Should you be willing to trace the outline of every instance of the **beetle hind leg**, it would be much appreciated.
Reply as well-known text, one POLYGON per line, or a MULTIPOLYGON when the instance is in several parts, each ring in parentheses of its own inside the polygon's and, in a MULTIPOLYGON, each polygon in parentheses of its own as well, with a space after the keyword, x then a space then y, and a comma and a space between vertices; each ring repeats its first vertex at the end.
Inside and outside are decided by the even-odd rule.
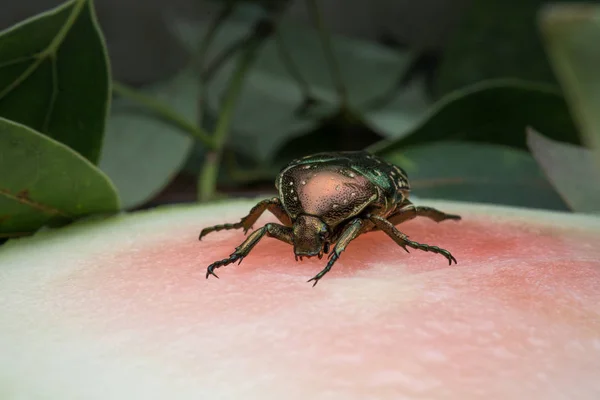
POLYGON ((407 247, 409 247, 427 252, 431 252, 442 255, 449 261, 449 265, 451 265, 453 261, 456 265, 456 260, 449 251, 435 246, 419 243, 408 239, 408 237, 396 228, 391 221, 376 215, 369 216, 369 218, 378 228, 389 236, 399 245, 407 251, 408 251, 407 247))
POLYGON ((199 241, 208 234, 216 231, 238 229, 243 228, 245 234, 251 229, 254 224, 267 209, 280 220, 284 225, 289 226, 291 225, 291 220, 283 208, 279 198, 273 197, 275 198, 264 200, 255 205, 246 216, 239 221, 241 222, 221 224, 205 228, 201 232, 199 236, 199 241))
POLYGON ((215 269, 239 261, 238 266, 259 241, 266 235, 277 239, 292 245, 293 235, 292 228, 272 223, 267 223, 266 225, 255 231, 240 245, 235 250, 228 258, 212 263, 207 267, 206 278, 212 275, 218 278, 218 277, 214 272, 215 269))
POLYGON ((421 206, 416 206, 406 199, 401 208, 396 211, 395 213, 388 217, 388 219, 394 226, 420 216, 428 218, 438 223, 447 220, 460 220, 461 216, 452 214, 448 214, 431 207, 421 206))

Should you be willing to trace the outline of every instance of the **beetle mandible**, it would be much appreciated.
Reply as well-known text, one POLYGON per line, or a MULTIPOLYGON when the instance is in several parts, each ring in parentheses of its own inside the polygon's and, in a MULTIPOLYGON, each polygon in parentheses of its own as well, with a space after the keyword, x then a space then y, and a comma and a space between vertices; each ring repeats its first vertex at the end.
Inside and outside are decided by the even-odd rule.
POLYGON ((329 259, 324 269, 307 282, 314 281, 313 286, 329 271, 351 241, 363 233, 380 230, 384 232, 406 251, 410 248, 441 254, 451 263, 457 260, 445 249, 409 240, 407 236, 394 226, 421 215, 439 223, 445 220, 460 220, 461 216, 445 213, 433 208, 413 205, 408 199, 410 188, 406 172, 401 168, 365 151, 322 152, 295 160, 282 169, 275 182, 279 196, 259 202, 238 223, 217 225, 203 229, 199 236, 199 240, 210 232, 242 228, 245 235, 265 210, 269 210, 282 224, 268 223, 254 232, 227 258, 213 263, 207 267, 206 279, 211 275, 218 277, 213 270, 237 261, 241 262, 265 235, 285 242, 293 246, 296 262, 299 258, 316 256, 320 259, 329 252, 329 259))

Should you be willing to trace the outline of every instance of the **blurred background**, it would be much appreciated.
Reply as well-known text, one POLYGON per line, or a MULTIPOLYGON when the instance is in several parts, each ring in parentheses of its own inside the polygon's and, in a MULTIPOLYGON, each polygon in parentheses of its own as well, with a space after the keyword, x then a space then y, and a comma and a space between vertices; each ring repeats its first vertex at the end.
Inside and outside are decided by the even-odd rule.
MULTIPOLYGON (((254 196, 275 192, 273 181, 281 167, 294 158, 321 151, 367 149, 407 169, 416 197, 474 201, 558 210, 597 211, 597 193, 570 199, 574 187, 565 187, 565 176, 573 176, 572 164, 586 160, 578 173, 595 180, 599 171, 590 172, 586 142, 562 89, 540 27, 540 12, 549 5, 543 0, 419 0, 292 0, 219 1, 197 0, 97 0, 93 4, 108 50, 113 85, 112 102, 97 165, 117 187, 122 209, 133 210, 162 204, 213 200, 227 196, 254 196)), ((0 25, 2 29, 63 3, 56 0, 24 0, 3 3, 0 25)))

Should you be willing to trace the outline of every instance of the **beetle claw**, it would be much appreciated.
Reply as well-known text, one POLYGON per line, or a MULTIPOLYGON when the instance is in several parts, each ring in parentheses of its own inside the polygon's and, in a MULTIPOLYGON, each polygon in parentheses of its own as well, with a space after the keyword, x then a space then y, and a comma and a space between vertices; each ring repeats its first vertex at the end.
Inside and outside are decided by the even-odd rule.
POLYGON ((219 278, 210 267, 209 267, 206 274, 206 279, 208 279, 211 275, 217 278, 218 280, 219 278))

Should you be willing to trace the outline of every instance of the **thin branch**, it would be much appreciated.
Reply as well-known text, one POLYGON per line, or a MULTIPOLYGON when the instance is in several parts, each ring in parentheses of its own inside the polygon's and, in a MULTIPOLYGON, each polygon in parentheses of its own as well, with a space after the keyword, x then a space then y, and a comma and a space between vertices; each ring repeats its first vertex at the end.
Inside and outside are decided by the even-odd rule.
POLYGON ((149 96, 135 89, 123 84, 114 81, 112 84, 113 91, 119 95, 134 101, 148 108, 160 117, 176 126, 200 141, 208 148, 212 149, 216 148, 215 143, 208 133, 185 118, 167 104, 151 96, 149 96))
POLYGON ((192 60, 192 66, 200 71, 203 68, 208 51, 222 23, 227 20, 234 10, 236 1, 234 0, 228 0, 224 6, 220 10, 216 17, 211 22, 201 42, 200 48, 195 56, 192 60))
POLYGON ((212 63, 205 68, 204 69, 201 74, 201 80, 203 84, 206 84, 214 75, 224 64, 228 60, 233 56, 247 44, 247 38, 245 37, 240 39, 229 45, 229 47, 224 50, 214 59, 212 63))
POLYGON ((253 33, 247 40, 243 53, 241 54, 224 96, 217 123, 213 139, 216 149, 206 154, 203 166, 199 175, 198 188, 198 195, 199 201, 207 201, 213 198, 215 194, 218 172, 224 148, 229 132, 230 126, 239 95, 242 89, 247 72, 253 63, 258 53, 260 46, 264 41, 272 32, 272 22, 267 20, 259 22, 256 26, 253 33))
POLYGON ((275 38, 278 52, 282 62, 287 71, 290 75, 296 82, 302 93, 305 98, 313 98, 310 86, 308 82, 303 77, 291 56, 278 29, 275 33, 275 38))
POLYGON ((225 169, 231 180, 238 184, 246 184, 256 182, 262 180, 273 180, 277 175, 280 169, 260 166, 247 168, 238 165, 236 161, 234 152, 229 151, 224 156, 224 163, 225 169))
POLYGON ((193 69, 197 71, 200 76, 198 95, 196 107, 197 111, 197 122, 198 127, 202 127, 205 113, 207 107, 205 101, 207 94, 207 79, 204 79, 203 68, 205 67, 206 59, 210 46, 211 46, 216 35, 223 22, 227 20, 234 10, 236 2, 235 0, 227 0, 227 2, 220 10, 216 17, 211 22, 201 42, 200 48, 197 54, 192 60, 191 65, 193 69))
POLYGON ((327 30, 317 3, 317 0, 307 0, 307 6, 318 31, 327 61, 328 66, 342 106, 344 108, 348 106, 348 100, 347 91, 341 75, 341 71, 333 51, 329 33, 327 30))

